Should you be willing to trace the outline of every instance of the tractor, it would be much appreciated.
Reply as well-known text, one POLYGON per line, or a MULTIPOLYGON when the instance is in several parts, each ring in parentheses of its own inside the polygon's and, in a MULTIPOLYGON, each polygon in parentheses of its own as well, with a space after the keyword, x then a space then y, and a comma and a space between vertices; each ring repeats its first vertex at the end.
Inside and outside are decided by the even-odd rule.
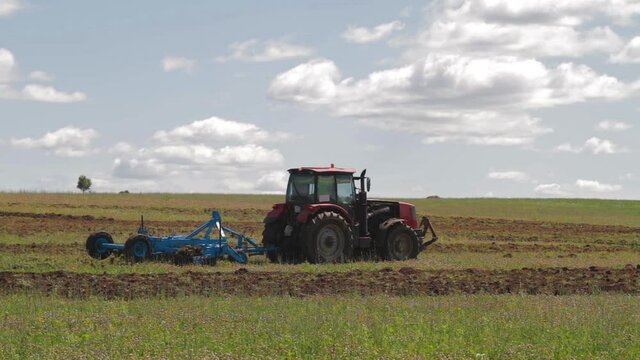
POLYGON ((330 167, 304 167, 288 169, 289 179, 284 203, 275 204, 264 220, 263 244, 267 258, 272 262, 297 263, 307 261, 311 263, 333 263, 349 261, 359 256, 398 261, 416 258, 419 253, 437 240, 437 236, 428 218, 424 217, 418 222, 415 205, 409 203, 368 199, 367 194, 370 190, 371 183, 370 178, 366 177, 366 168, 357 177, 355 169, 334 167, 333 163, 330 167), (429 230, 432 236, 430 240, 425 241, 425 236, 429 230))

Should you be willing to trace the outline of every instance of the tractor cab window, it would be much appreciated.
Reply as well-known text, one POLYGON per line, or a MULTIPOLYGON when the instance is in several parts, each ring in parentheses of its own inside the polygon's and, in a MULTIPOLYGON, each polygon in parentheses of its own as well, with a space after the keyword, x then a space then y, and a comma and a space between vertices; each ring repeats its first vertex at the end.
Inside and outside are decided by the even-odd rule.
POLYGON ((354 201, 355 190, 352 175, 336 175, 337 193, 338 203, 346 205, 352 204, 354 201))
POLYGON ((334 175, 318 175, 318 202, 336 202, 337 197, 336 194, 336 181, 334 175))
POLYGON ((289 180, 287 191, 287 202, 300 203, 315 203, 315 176, 311 174, 291 174, 289 180))

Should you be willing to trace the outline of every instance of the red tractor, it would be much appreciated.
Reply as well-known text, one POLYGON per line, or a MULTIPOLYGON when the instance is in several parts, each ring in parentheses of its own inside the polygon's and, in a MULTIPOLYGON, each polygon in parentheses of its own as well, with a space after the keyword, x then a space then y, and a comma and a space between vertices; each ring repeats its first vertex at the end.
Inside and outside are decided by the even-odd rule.
POLYGON ((354 176, 355 169, 331 167, 304 167, 291 169, 286 195, 286 203, 275 204, 264 220, 263 244, 267 250, 266 254, 271 262, 289 262, 296 263, 306 261, 315 263, 348 261, 359 255, 366 257, 372 256, 387 260, 403 260, 416 258, 419 252, 438 239, 428 219, 424 217, 418 222, 415 206, 409 203, 367 199, 367 193, 370 189, 370 179, 365 176, 366 169, 358 176, 354 176), (424 241, 427 231, 431 231, 432 237, 429 241, 424 241))

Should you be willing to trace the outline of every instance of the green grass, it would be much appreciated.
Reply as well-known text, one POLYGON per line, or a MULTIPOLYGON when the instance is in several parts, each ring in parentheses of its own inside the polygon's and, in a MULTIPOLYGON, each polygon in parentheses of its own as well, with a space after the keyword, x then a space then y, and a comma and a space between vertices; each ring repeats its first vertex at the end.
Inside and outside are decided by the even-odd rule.
POLYGON ((24 295, 12 295, 0 299, 3 305, 0 315, 0 353, 4 359, 73 358, 304 358, 310 359, 337 358, 371 359, 378 358, 408 358, 531 359, 554 358, 631 359, 640 358, 640 304, 637 297, 604 295, 559 297, 537 296, 458 296, 423 298, 354 297, 297 299, 284 297, 250 298, 207 298, 151 299, 127 301, 109 301, 94 299, 82 301, 24 295))
POLYGON ((640 264, 640 252, 623 251, 617 252, 595 252, 575 254, 575 257, 569 257, 564 252, 516 252, 507 257, 502 253, 479 253, 471 252, 449 253, 422 253, 417 259, 400 262, 382 262, 360 261, 341 264, 312 264, 306 263, 295 265, 270 263, 262 256, 251 257, 249 264, 244 265, 228 261, 220 261, 214 266, 202 266, 198 265, 178 266, 170 262, 152 261, 133 264, 120 257, 100 261, 92 259, 81 248, 69 254, 50 255, 36 252, 16 254, 0 253, 0 271, 42 272, 65 271, 99 274, 150 273, 184 272, 188 271, 209 272, 229 272, 244 268, 250 271, 303 272, 317 273, 328 272, 345 272, 354 270, 375 271, 387 268, 397 270, 403 267, 411 267, 424 270, 461 270, 470 268, 488 270, 506 270, 510 269, 556 267, 583 268, 594 266, 621 268, 628 264, 640 264))

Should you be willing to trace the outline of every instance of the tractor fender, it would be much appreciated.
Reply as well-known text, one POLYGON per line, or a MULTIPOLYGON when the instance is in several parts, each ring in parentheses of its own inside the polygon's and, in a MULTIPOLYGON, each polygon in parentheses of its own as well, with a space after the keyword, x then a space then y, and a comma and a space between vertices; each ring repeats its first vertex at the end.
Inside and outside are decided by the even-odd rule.
POLYGON ((280 204, 275 204, 272 206, 272 210, 267 214, 263 221, 263 223, 268 224, 273 223, 284 217, 284 216, 286 212, 286 204, 282 203, 278 203, 280 204))
POLYGON ((352 217, 347 210, 340 206, 335 204, 328 204, 308 204, 303 207, 302 211, 298 214, 296 218, 297 222, 304 224, 318 212, 321 211, 332 211, 337 213, 343 216, 348 223, 352 224, 352 217))
POLYGON ((377 240, 377 242, 380 246, 386 238, 388 232, 394 225, 406 223, 406 219, 396 218, 389 218, 380 224, 376 235, 377 240))

